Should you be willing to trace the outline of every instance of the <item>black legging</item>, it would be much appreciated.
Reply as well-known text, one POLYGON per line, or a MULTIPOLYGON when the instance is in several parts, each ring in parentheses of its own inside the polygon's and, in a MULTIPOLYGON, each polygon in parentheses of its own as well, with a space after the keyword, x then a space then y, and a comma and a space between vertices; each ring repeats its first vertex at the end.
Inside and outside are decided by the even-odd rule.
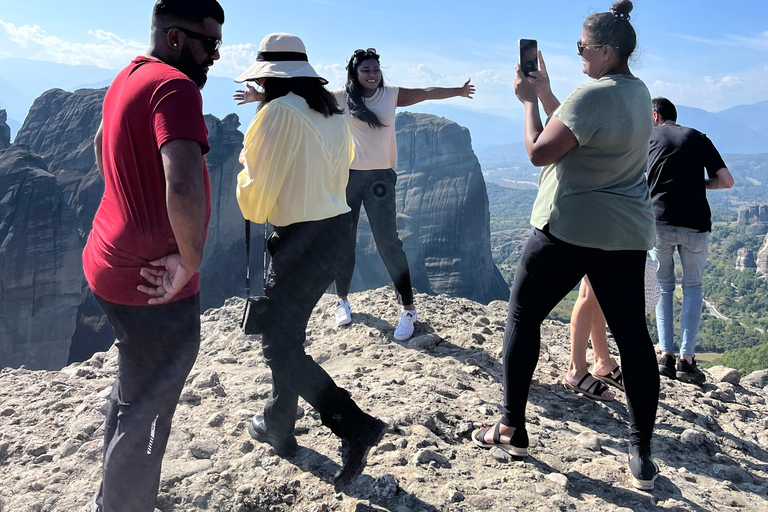
POLYGON ((556 238, 546 231, 535 229, 527 242, 511 292, 503 350, 505 416, 501 423, 513 427, 520 427, 525 425, 525 410, 531 381, 539 356, 541 323, 562 298, 577 285, 584 275, 588 276, 620 352, 629 412, 632 444, 648 446, 652 436, 659 394, 659 377, 652 342, 648 333, 644 313, 644 271, 646 252, 641 250, 610 251, 573 245, 556 238))
POLYGON ((395 199, 396 195, 395 187, 397 176, 393 169, 382 170, 350 170, 348 185, 346 189, 347 203, 352 211, 352 242, 342 254, 337 278, 335 282, 337 295, 344 298, 348 295, 355 264, 355 242, 361 206, 365 207, 372 233, 381 257, 393 282, 395 288, 401 298, 403 305, 413 305, 413 295, 410 274, 407 259, 397 232, 395 199))

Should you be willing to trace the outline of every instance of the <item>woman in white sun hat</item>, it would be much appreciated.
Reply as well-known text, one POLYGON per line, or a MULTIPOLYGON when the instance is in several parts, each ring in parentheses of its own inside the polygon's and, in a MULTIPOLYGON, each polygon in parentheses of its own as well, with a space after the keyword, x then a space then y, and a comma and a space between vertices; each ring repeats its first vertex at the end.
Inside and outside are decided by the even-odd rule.
MULTIPOLYGON (((424 89, 385 86, 380 66, 380 57, 375 48, 355 50, 347 65, 347 81, 344 89, 331 91, 340 106, 344 109, 353 137, 355 156, 350 168, 345 200, 352 210, 352 242, 341 255, 339 263, 340 271, 335 283, 338 300, 335 310, 335 319, 338 326, 352 323, 351 308, 347 299, 355 264, 355 241, 360 209, 364 206, 379 253, 390 275, 403 307, 394 335, 395 340, 406 340, 412 336, 417 315, 414 305, 410 274, 407 259, 397 232, 395 198, 397 156, 395 136, 395 111, 397 107, 405 107, 427 100, 443 99, 460 96, 472 99, 475 89, 468 79, 462 86, 454 88, 433 87, 424 89)), ((262 94, 250 87, 237 91, 233 98, 242 102, 262 101, 262 94)))
POLYGON ((241 160, 245 169, 238 175, 237 198, 244 217, 256 223, 270 222, 275 228, 267 243, 272 259, 265 294, 269 299, 266 313, 261 317, 263 354, 272 372, 273 388, 262 415, 255 416, 249 426, 249 434, 258 441, 269 443, 278 455, 289 457, 296 453, 297 443, 294 432, 298 398, 302 397, 320 413, 322 423, 342 439, 342 467, 333 479, 337 486, 346 486, 363 470, 369 450, 383 438, 386 424, 359 409, 346 390, 338 387, 327 373, 304 351, 305 331, 313 308, 336 277, 339 249, 350 242, 350 208, 346 205, 345 190, 352 153, 349 127, 333 96, 323 85, 328 82, 318 75, 308 61, 304 44, 297 36, 277 33, 266 36, 260 46, 257 60, 236 81, 255 81, 264 89, 263 100, 246 133, 241 160))

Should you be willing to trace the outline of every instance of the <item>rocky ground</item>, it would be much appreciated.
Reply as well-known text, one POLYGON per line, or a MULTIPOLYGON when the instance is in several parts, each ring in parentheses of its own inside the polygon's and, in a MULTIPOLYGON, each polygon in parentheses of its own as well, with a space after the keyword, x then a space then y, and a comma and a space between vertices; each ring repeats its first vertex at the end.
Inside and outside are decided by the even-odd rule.
MULTIPOLYGON (((516 461, 500 451, 477 449, 468 438, 475 425, 492 423, 498 417, 502 398, 500 352, 507 305, 499 300, 486 306, 456 297, 416 295, 420 318, 414 339, 398 343, 391 338, 399 310, 389 289, 380 289, 351 295, 354 324, 337 329, 332 321, 332 296, 321 300, 309 325, 308 351, 366 409, 390 422, 391 430, 369 458, 369 466, 347 493, 336 493, 330 481, 340 462, 338 440, 320 423, 318 415, 306 403, 297 426, 299 454, 289 461, 277 457, 269 446, 252 441, 245 428, 251 416, 260 411, 270 388, 270 374, 262 359, 258 337, 245 337, 237 327, 244 301, 235 298, 203 315, 203 341, 200 354, 180 401, 166 457, 157 508, 163 512, 200 510, 245 512, 266 511, 348 512, 503 511, 768 511, 768 408, 766 401, 767 372, 744 379, 726 368, 713 371, 704 389, 663 378, 654 449, 662 473, 653 492, 635 491, 629 484, 625 447, 628 417, 622 392, 614 402, 599 403, 572 393, 559 384, 569 361, 568 325, 545 323, 541 356, 532 387, 528 409, 531 457, 516 461)), ((105 404, 116 369, 116 352, 112 350, 57 372, 6 368, 0 372, 0 511, 84 511, 99 481, 105 404)))

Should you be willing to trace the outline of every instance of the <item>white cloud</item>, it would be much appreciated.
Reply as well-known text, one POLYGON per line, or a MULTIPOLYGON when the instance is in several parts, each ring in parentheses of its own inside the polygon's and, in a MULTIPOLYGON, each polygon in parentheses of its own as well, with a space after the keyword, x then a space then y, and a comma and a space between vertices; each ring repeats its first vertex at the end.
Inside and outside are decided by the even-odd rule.
POLYGON ((72 65, 90 65, 108 69, 116 69, 122 67, 135 56, 146 52, 147 45, 128 39, 124 39, 114 34, 101 30, 92 30, 87 33, 97 42, 89 43, 74 43, 50 34, 37 25, 29 25, 17 26, 11 23, 3 22, 0 18, 0 28, 6 35, 8 40, 23 48, 25 58, 43 60, 72 65))
POLYGON ((222 46, 220 50, 220 58, 211 69, 210 74, 213 76, 228 77, 235 78, 254 62, 258 52, 258 45, 250 44, 222 46))
POLYGON ((750 104, 765 100, 765 92, 768 88, 768 68, 760 66, 754 69, 745 70, 737 76, 731 75, 720 77, 707 76, 699 80, 687 82, 660 80, 649 82, 652 96, 661 95, 667 97, 674 102, 715 112, 740 104, 750 104))

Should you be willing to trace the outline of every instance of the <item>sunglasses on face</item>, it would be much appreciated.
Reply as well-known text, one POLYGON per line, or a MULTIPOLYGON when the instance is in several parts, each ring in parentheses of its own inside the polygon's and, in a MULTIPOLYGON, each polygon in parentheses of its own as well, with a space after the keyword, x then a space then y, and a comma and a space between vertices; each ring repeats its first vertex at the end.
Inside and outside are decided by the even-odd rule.
POLYGON ((187 37, 198 40, 200 41, 205 51, 210 55, 212 55, 221 48, 222 41, 212 37, 178 26, 173 26, 163 30, 167 33, 174 28, 184 33, 187 37))
POLYGON ((584 45, 581 40, 577 40, 577 51, 580 57, 583 53, 584 49, 590 47, 599 47, 606 46, 603 44, 590 44, 584 45))
POLYGON ((370 54, 377 55, 377 52, 375 48, 369 48, 365 50, 361 49, 359 49, 355 50, 354 53, 355 57, 361 57, 370 54))

